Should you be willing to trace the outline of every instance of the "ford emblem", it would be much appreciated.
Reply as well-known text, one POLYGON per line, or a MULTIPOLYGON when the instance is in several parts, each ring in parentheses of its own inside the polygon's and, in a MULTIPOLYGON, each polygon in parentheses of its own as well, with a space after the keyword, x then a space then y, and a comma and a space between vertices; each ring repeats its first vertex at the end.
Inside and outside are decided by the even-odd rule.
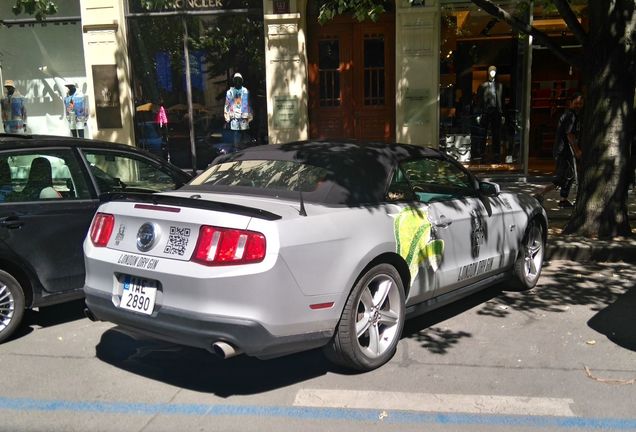
POLYGON ((150 250, 154 245, 159 235, 159 228, 155 226, 155 224, 147 222, 142 225, 139 229, 137 233, 137 247, 140 251, 145 252, 150 250))

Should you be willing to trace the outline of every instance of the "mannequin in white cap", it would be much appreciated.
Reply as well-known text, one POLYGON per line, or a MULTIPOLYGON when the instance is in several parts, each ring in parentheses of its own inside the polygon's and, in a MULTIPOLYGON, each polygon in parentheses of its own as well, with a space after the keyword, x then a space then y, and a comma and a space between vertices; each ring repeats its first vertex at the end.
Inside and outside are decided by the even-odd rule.
POLYGON ((478 122, 486 129, 485 134, 490 130, 492 141, 493 162, 500 162, 500 143, 501 127, 504 121, 502 105, 502 92, 503 94, 502 84, 496 81, 497 68, 491 65, 488 69, 488 76, 486 81, 481 84, 478 93, 478 100, 481 110, 481 114, 478 122))
POLYGON ((233 75, 233 82, 234 86, 229 89, 226 93, 226 98, 224 108, 224 118, 226 123, 229 123, 230 128, 233 132, 233 143, 239 146, 249 140, 248 130, 249 125, 253 118, 253 113, 249 98, 249 91, 243 85, 243 76, 238 72, 233 75))
POLYGON ((4 84, 6 95, 0 102, 2 114, 2 121, 5 133, 25 133, 27 127, 26 123, 27 115, 25 98, 17 91, 13 80, 6 80, 4 84))
POLYGON ((87 104, 86 97, 78 91, 76 84, 70 83, 65 85, 68 91, 66 97, 64 98, 65 114, 68 123, 73 137, 84 138, 84 130, 87 120, 87 104))

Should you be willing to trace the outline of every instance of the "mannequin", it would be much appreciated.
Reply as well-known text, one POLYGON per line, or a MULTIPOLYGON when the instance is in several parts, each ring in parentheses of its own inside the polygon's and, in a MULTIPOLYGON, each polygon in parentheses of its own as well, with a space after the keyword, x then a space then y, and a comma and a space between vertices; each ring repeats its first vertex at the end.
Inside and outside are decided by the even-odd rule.
POLYGON ((224 116, 225 122, 229 124, 233 137, 233 144, 240 146, 250 140, 247 131, 248 131, 250 122, 253 120, 253 113, 249 98, 249 91, 243 85, 243 76, 238 72, 233 75, 233 82, 234 86, 229 89, 226 93, 226 99, 224 109, 224 116))
POLYGON ((170 162, 171 158, 168 146, 168 117, 165 109, 163 103, 163 99, 160 99, 159 104, 159 108, 156 113, 155 122, 159 128, 159 133, 161 137, 161 151, 162 157, 170 162))
POLYGON ((6 80, 4 84, 6 95, 0 102, 2 114, 2 121, 5 132, 17 134, 26 133, 27 128, 26 121, 27 119, 26 104, 25 98, 17 91, 13 80, 6 80))
POLYGON ((478 118, 480 125, 485 128, 486 137, 489 130, 492 138, 492 143, 493 162, 500 162, 501 154, 501 147, 500 143, 501 137, 501 127, 504 123, 504 119, 502 105, 502 95, 503 91, 501 83, 496 81, 497 68, 494 66, 489 66, 487 80, 481 84, 478 93, 478 103, 480 104, 481 114, 478 118))
POLYGON ((73 82, 65 85, 67 88, 67 95, 64 99, 65 111, 65 115, 73 137, 77 137, 84 138, 84 130, 87 120, 87 108, 86 97, 77 90, 77 86, 73 82))

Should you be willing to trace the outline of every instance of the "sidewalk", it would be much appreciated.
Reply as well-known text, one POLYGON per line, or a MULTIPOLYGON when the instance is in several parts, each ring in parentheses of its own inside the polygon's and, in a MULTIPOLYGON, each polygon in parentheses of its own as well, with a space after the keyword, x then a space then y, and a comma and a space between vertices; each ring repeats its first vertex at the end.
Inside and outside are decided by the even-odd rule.
MULTIPOLYGON (((572 210, 559 208, 558 204, 559 198, 559 191, 552 191, 545 195, 544 206, 548 215, 549 225, 549 233, 545 260, 602 261, 622 261, 636 263, 636 236, 631 238, 618 238, 607 240, 588 239, 580 236, 570 235, 562 235, 561 230, 569 219, 572 210)), ((499 184, 502 191, 519 192, 534 194, 551 182, 552 177, 548 175, 527 177, 525 182, 493 177, 491 180, 499 184)), ((636 226, 636 191, 631 189, 629 193, 628 204, 629 219, 633 230, 636 226)), ((574 201, 577 193, 575 184, 569 195, 569 200, 574 201)))

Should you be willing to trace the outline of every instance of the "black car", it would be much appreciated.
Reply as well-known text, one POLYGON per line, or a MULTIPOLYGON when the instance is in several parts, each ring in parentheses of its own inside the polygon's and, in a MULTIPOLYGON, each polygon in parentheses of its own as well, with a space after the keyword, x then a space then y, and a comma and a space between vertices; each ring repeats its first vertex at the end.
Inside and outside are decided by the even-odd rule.
POLYGON ((179 188, 190 180, 190 175, 147 152, 127 145, 68 137, 0 134, 0 342, 6 340, 18 327, 26 309, 60 303, 82 297, 85 273, 82 243, 103 194, 120 191, 149 193, 179 188))

